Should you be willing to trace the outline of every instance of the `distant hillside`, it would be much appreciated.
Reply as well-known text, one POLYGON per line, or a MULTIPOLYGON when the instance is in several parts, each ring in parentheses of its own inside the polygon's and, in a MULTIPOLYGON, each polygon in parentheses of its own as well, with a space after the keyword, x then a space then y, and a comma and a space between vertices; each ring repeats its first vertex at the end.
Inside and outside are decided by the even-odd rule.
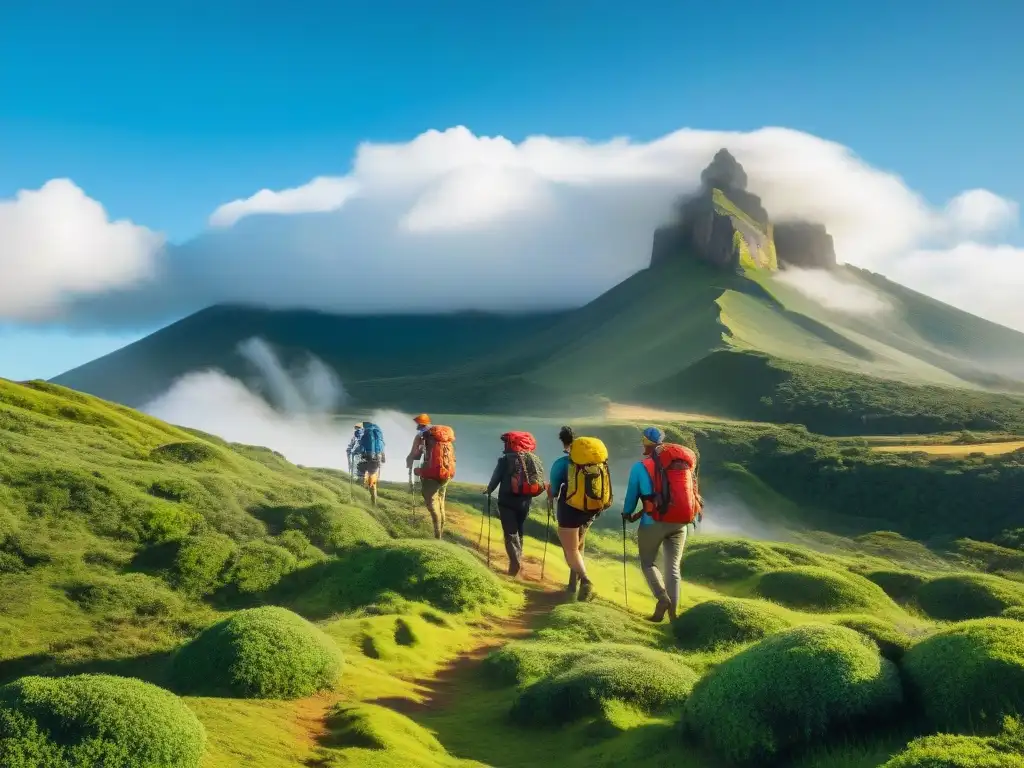
POLYGON ((705 172, 703 189, 680 202, 676 220, 655 232, 650 265, 583 307, 562 312, 514 315, 485 314, 353 316, 213 306, 121 350, 57 377, 54 382, 138 408, 167 389, 176 378, 197 369, 216 368, 243 380, 255 374, 237 348, 249 338, 261 337, 291 366, 312 353, 334 369, 358 406, 469 413, 587 414, 600 412, 607 400, 684 410, 703 409, 719 416, 803 423, 828 434, 966 429, 1024 430, 1024 358, 1024 335, 961 311, 865 271, 836 265, 831 238, 819 224, 785 222, 773 225, 758 198, 747 191, 743 170, 724 149, 705 172), (830 300, 837 292, 855 297, 854 305, 830 300), (816 268, 813 272, 786 273, 794 266, 816 268), (810 276, 811 291, 797 278, 810 276))

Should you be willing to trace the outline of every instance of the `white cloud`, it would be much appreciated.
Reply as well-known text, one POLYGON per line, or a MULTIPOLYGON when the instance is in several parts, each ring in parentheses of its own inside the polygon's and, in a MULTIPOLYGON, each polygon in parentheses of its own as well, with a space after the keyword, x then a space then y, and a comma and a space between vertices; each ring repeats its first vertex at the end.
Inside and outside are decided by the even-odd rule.
POLYGON ((972 189, 962 193, 949 202, 945 210, 946 221, 954 235, 962 237, 980 236, 999 233, 1013 227, 1018 222, 1019 208, 1016 202, 1003 198, 987 190, 981 189, 972 189))
POLYGON ((820 269, 802 269, 788 268, 780 272, 778 280, 789 285, 805 296, 835 311, 858 315, 877 315, 892 309, 891 305, 876 291, 850 279, 846 279, 831 271, 820 269))
POLYGON ((109 221, 103 206, 89 197, 68 179, 54 179, 35 191, 22 190, 12 200, 0 200, 0 271, 4 276, 0 284, 0 318, 15 320, 36 320, 50 318, 59 314, 62 304, 71 297, 103 293, 115 288, 133 285, 152 277, 156 266, 155 257, 163 242, 161 235, 127 221, 109 221))
MULTIPOLYGON (((925 248, 955 249, 963 240, 1008 224, 1014 204, 983 190, 969 190, 945 207, 933 207, 894 174, 868 165, 846 147, 802 132, 772 127, 744 133, 684 129, 645 143, 619 138, 604 142, 537 136, 516 143, 502 137, 478 137, 464 127, 428 131, 405 143, 361 144, 346 177, 319 177, 306 185, 280 191, 265 190, 219 207, 210 218, 216 228, 168 254, 160 285, 101 301, 78 302, 79 319, 115 325, 144 318, 153 322, 210 304, 227 302, 348 312, 480 309, 504 310, 581 305, 648 264, 653 230, 668 220, 677 196, 698 186, 700 172, 719 148, 727 147, 745 167, 753 190, 775 220, 804 219, 824 223, 833 237, 839 259, 886 274, 918 290, 942 290, 916 253, 925 248)), ((1003 288, 987 288, 968 275, 962 289, 973 291, 972 310, 1024 329, 1024 311, 991 299, 1003 288)), ((1012 273, 988 275, 1005 286, 1018 278, 1012 273)))

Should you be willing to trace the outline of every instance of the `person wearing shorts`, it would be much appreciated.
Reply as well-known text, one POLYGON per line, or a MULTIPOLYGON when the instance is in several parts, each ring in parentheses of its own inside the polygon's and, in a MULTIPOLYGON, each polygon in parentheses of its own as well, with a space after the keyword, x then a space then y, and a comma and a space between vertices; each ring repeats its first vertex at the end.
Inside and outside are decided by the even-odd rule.
POLYGON ((373 460, 366 458, 360 457, 356 467, 357 476, 362 484, 369 489, 372 504, 376 507, 378 495, 378 482, 381 465, 380 461, 373 460))
POLYGON ((569 458, 568 453, 575 436, 572 429, 564 425, 558 435, 563 447, 564 454, 552 464, 548 492, 555 502, 558 535, 570 573, 567 591, 575 594, 579 585, 578 601, 586 600, 592 593, 593 587, 586 573, 584 557, 585 539, 587 531, 599 513, 586 513, 572 508, 565 503, 565 495, 568 482, 569 458))

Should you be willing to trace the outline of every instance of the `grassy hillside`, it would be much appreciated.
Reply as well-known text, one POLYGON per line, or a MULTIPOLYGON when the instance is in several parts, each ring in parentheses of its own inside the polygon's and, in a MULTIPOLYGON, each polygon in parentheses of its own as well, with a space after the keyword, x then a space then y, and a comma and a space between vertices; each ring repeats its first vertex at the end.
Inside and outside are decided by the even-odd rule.
MULTIPOLYGON (((449 542, 428 540, 425 516, 403 488, 386 487, 378 510, 338 472, 295 467, 265 448, 228 444, 53 385, 0 382, 0 764, 14 768, 167 767, 410 765, 435 766, 634 765, 726 768, 737 765, 868 768, 916 765, 1016 765, 1024 756, 1020 722, 1024 663, 1019 617, 1024 609, 1024 552, 967 540, 940 552, 886 531, 853 538, 807 531, 817 547, 697 534, 687 546, 682 613, 673 624, 651 625, 640 617, 652 608, 629 537, 625 576, 616 532, 592 531, 587 553, 599 598, 577 604, 561 590, 567 572, 556 549, 543 550, 544 519, 535 513, 528 528, 526 581, 510 582, 496 575, 505 565, 494 529, 489 570, 478 488, 456 485, 451 493, 449 542)), ((729 451, 753 450, 766 435, 693 432, 709 468, 704 481, 710 499, 728 482, 767 503, 772 494, 756 477, 719 458, 729 451)), ((634 426, 601 426, 616 454, 635 449, 634 426)))

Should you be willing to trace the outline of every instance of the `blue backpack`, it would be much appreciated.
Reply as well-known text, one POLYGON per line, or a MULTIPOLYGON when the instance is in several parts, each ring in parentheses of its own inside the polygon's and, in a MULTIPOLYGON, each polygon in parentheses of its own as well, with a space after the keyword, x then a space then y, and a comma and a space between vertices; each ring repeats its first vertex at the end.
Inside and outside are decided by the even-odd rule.
POLYGON ((365 460, 380 461, 383 457, 385 450, 385 444, 382 431, 378 425, 368 423, 364 425, 363 433, 360 439, 360 452, 365 460))

